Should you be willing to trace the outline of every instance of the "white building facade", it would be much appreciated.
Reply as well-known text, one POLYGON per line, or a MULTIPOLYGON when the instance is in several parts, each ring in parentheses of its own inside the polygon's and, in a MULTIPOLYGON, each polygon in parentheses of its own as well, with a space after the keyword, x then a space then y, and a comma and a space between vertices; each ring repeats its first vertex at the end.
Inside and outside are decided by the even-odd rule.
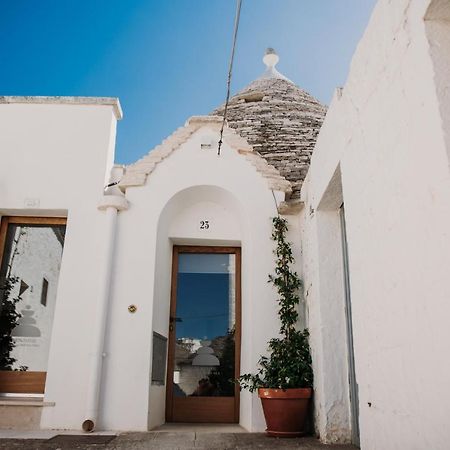
POLYGON ((258 396, 236 390, 201 398, 202 389, 218 389, 228 353, 235 374, 253 371, 270 338, 279 332, 274 290, 266 280, 274 265, 271 218, 279 214, 288 219, 297 269, 304 280, 304 323, 310 330, 314 372, 314 429, 323 442, 355 442, 365 449, 446 449, 445 423, 450 413, 448 353, 450 338, 446 321, 450 259, 450 108, 450 4, 445 0, 380 0, 355 54, 345 88, 337 90, 327 113, 322 105, 275 70, 276 58, 269 51, 266 74, 232 98, 221 151, 218 156, 222 108, 209 116, 193 117, 141 160, 127 167, 113 165, 116 123, 123 116, 117 100, 106 98, 0 97, 0 194, 2 277, 17 277, 10 299, 20 297, 16 306, 39 311, 54 303, 53 316, 42 313, 24 325, 40 327, 40 316, 51 333, 47 365, 24 374, 5 369, 0 374, 0 425, 4 427, 39 427, 46 429, 145 431, 182 416, 181 411, 199 402, 224 414, 210 420, 237 422, 250 431, 263 431, 265 427, 258 396), (196 390, 178 382, 183 373, 207 374, 196 361, 205 354, 219 383, 213 386, 201 374, 196 390), (32 258, 24 251, 12 261, 18 235, 39 229, 51 244, 30 244, 32 258))
POLYGON ((303 275, 307 297, 316 381, 316 423, 325 441, 348 437, 352 422, 351 413, 357 414, 362 449, 444 449, 448 447, 444 429, 449 412, 450 391, 447 385, 450 366, 442 356, 449 353, 449 329, 444 323, 448 311, 447 300, 450 293, 446 274, 450 264, 450 198, 449 157, 450 3, 446 1, 379 1, 375 9, 369 25, 355 53, 344 90, 337 90, 318 138, 302 194, 304 205, 301 218, 303 259, 303 275), (347 380, 352 376, 348 367, 348 315, 346 304, 345 271, 348 277, 353 339, 357 409, 351 406, 347 380), (342 253, 342 204, 345 210, 345 226, 348 255, 346 269, 342 253))

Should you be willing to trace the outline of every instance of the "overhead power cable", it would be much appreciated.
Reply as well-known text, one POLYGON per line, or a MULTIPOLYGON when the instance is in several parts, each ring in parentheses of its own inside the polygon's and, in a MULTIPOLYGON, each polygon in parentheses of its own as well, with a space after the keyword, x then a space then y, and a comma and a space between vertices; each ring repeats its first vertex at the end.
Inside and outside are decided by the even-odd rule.
POLYGON ((240 15, 241 7, 242 0, 237 0, 235 20, 234 24, 234 28, 232 48, 229 65, 228 75, 227 80, 227 91, 222 123, 220 133, 220 138, 218 144, 218 156, 221 152, 222 141, 224 128, 226 120, 229 100, 230 96, 231 83, 233 63, 238 32, 240 15))

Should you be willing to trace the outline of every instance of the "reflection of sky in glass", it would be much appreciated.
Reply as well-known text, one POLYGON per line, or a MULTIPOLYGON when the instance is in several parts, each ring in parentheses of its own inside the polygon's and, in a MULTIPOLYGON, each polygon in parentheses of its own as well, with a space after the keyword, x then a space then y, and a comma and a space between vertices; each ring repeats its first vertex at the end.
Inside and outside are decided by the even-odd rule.
POLYGON ((176 323, 177 338, 186 337, 200 339, 211 339, 217 336, 224 336, 228 330, 229 312, 229 278, 228 267, 230 255, 224 254, 179 254, 179 270, 177 282, 177 310, 176 317, 182 320, 176 323))
MULTIPOLYGON (((178 269, 178 273, 201 273, 205 274, 210 273, 229 273, 230 254, 179 254, 178 269)), ((235 257, 232 254, 231 257, 235 257)))

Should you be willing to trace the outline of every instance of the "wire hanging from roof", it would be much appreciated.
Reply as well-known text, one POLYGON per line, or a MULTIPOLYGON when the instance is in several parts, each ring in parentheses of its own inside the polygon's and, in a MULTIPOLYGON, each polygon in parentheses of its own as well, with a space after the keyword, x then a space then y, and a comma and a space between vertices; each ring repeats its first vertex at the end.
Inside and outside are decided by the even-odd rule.
POLYGON ((233 62, 234 58, 237 36, 239 25, 240 13, 242 0, 237 0, 236 11, 234 26, 234 30, 232 48, 229 65, 228 75, 227 82, 227 91, 225 105, 224 110, 223 119, 220 132, 220 138, 218 142, 218 156, 221 152, 222 141, 224 128, 226 120, 228 106, 230 95, 231 82, 233 62))

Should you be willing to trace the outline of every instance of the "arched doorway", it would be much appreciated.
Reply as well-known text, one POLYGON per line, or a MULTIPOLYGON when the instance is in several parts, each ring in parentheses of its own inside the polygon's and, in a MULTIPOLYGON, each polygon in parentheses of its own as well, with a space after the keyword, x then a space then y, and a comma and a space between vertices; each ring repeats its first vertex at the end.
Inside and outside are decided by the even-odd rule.
POLYGON ((191 186, 176 194, 169 200, 161 213, 158 223, 153 323, 153 330, 168 339, 167 352, 167 365, 165 386, 151 385, 150 411, 168 422, 190 422, 239 423, 239 391, 236 385, 229 381, 239 376, 241 329, 241 274, 242 210, 238 200, 229 192, 217 186, 191 186))

